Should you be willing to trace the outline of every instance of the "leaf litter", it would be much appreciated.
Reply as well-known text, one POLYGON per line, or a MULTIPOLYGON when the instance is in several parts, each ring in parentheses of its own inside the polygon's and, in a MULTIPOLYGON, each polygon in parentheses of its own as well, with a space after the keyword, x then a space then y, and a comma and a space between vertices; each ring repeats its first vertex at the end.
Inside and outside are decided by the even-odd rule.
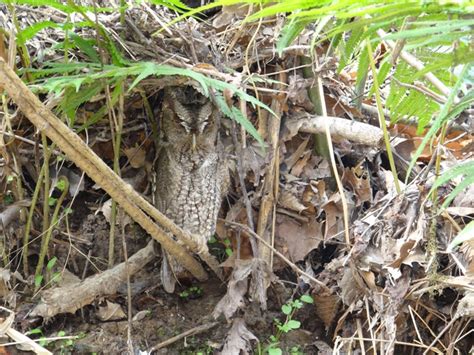
MULTIPOLYGON (((315 353, 320 349, 336 352, 343 348, 376 347, 392 353, 414 348, 440 353, 456 347, 462 353, 472 337, 474 259, 472 238, 463 239, 462 245, 448 248, 449 243, 473 215, 472 185, 456 197, 440 218, 427 194, 435 179, 432 170, 418 176, 398 196, 383 150, 341 137, 336 139, 337 172, 342 180, 343 192, 333 186, 331 163, 315 153, 315 136, 303 131, 300 115, 312 112, 314 108, 307 91, 314 83, 299 71, 295 54, 308 54, 303 47, 309 43, 310 33, 303 33, 299 40, 304 49, 290 48, 275 65, 275 45, 284 17, 278 16, 260 25, 242 22, 252 8, 224 6, 210 22, 191 18, 160 31, 175 15, 170 11, 144 3, 127 9, 125 24, 120 24, 114 14, 100 13, 97 18, 127 59, 168 63, 184 69, 193 68, 255 94, 273 109, 272 100, 278 100, 284 115, 277 148, 273 153, 240 132, 244 176, 255 226, 265 198, 263 187, 268 166, 277 159, 278 170, 270 223, 261 227, 262 237, 270 236, 277 251, 302 270, 322 283, 323 287, 304 275, 298 276, 285 260, 273 254, 271 266, 256 254, 250 241, 253 235, 237 228, 230 231, 223 222, 217 231, 216 253, 231 255, 222 264, 227 273, 226 288, 216 279, 203 285, 203 296, 189 297, 191 284, 183 282, 180 296, 168 296, 160 290, 156 261, 140 267, 130 286, 134 312, 151 311, 130 325, 135 347, 142 350, 204 321, 225 316, 220 329, 213 334, 201 335, 191 341, 172 345, 169 352, 200 351, 203 346, 225 354, 250 353, 275 332, 273 319, 281 316, 280 307, 295 294, 310 293, 315 303, 296 315, 308 335, 297 345, 305 353, 315 353), (290 73, 283 89, 276 90, 269 78, 277 78, 277 69, 284 67, 290 73), (350 245, 344 239, 344 217, 341 192, 348 201, 350 245), (124 39, 117 35, 123 31, 126 27, 124 39)), ((70 193, 72 230, 63 222, 54 238, 54 253, 59 261, 52 271, 77 276, 69 284, 61 282, 42 292, 43 302, 62 286, 76 291, 106 267, 111 202, 99 188, 95 190, 90 179, 80 180, 81 172, 67 161, 57 173, 75 177, 70 193)), ((114 282, 102 303, 95 297, 83 299, 73 307, 62 307, 63 297, 54 298, 54 310, 43 303, 37 304, 30 321, 16 321, 25 332, 42 321, 39 315, 53 322, 46 330, 52 334, 63 326, 72 333, 76 327, 88 334, 76 343, 77 351, 100 351, 104 349, 103 337, 113 343, 109 350, 119 352, 127 348, 125 303, 127 291, 114 282), (81 307, 86 321, 73 314, 81 307)), ((152 183, 148 168, 153 163, 152 119, 144 108, 143 94, 159 103, 159 89, 180 79, 162 79, 149 76, 126 94, 126 122, 122 137, 125 147, 120 153, 124 178, 137 190, 149 197, 152 183)), ((337 58, 328 57, 321 72, 329 115, 363 122, 366 118, 351 104, 354 79, 347 71, 336 72, 337 58)), ((104 95, 94 95, 77 105, 82 114, 75 123, 88 126, 86 137, 99 155, 109 163, 113 158, 113 144, 105 111, 88 122, 106 104, 104 95)), ((10 263, 2 270, 1 293, 10 306, 27 313, 32 309, 27 298, 17 290, 31 290, 34 279, 23 279, 10 263)), ((64 33, 53 26, 40 31, 26 42, 30 55, 40 65, 59 61, 58 54, 51 48, 64 40, 64 33)), ((452 131, 441 164, 444 170, 472 158, 473 134, 452 131)), ((29 204, 18 201, 8 205, 5 194, 2 203, 2 227, 6 236, 4 249, 12 253, 21 237, 18 213, 29 204)), ((250 225, 236 169, 232 167, 233 186, 221 213, 223 221, 250 225)), ((404 139, 394 147, 399 154, 398 164, 408 163, 424 137, 413 126, 398 124, 390 128, 390 134, 404 139)), ((126 233, 117 235, 126 239, 129 256, 146 244, 147 237, 120 211, 116 225, 126 233)), ((66 19, 64 14, 48 7, 43 14, 17 5, 17 17, 22 28, 51 17, 57 24, 66 19)), ((276 118, 258 114, 254 107, 247 105, 247 114, 263 138, 269 138, 268 122, 276 118)), ((33 171, 34 147, 22 141, 14 141, 26 171, 33 171)), ((224 121, 222 131, 226 152, 235 160, 235 148, 230 137, 231 125, 224 121)), ((76 54, 94 61, 94 47, 76 41, 76 54)), ((13 118, 15 129, 34 142, 33 130, 20 120, 13 118)), ((460 175, 437 193, 444 199, 464 178, 460 175)), ((91 27, 77 27, 74 34, 91 40, 96 37, 91 27)), ((7 191, 11 167, 1 166, 2 191, 7 191)), ((426 147, 418 162, 427 163, 433 158, 433 150, 426 147)), ((2 17, 8 29, 13 23, 2 7, 2 17)), ((122 262, 124 257, 121 245, 116 245, 116 256, 122 262)), ((46 87, 52 83, 52 77, 37 78, 46 87)), ((30 248, 28 258, 39 254, 39 246, 30 248)), ((60 108, 61 95, 51 105, 60 108)), ((35 184, 27 181, 31 195, 35 184)), ((63 112, 76 109, 62 105, 63 112)), ((259 243, 259 254, 267 247, 259 243)))

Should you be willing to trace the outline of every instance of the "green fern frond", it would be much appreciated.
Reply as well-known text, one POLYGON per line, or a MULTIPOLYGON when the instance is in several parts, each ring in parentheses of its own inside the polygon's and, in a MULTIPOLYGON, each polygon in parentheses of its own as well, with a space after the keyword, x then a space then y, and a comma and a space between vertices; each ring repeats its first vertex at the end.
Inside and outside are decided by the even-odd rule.
MULTIPOLYGON (((421 143, 414 154, 407 170, 407 179, 410 175, 411 171, 416 163, 418 158, 421 154, 426 146, 433 138, 436 133, 441 128, 442 124, 448 120, 451 116, 450 114, 453 110, 453 103, 455 98, 458 94, 459 90, 466 80, 466 76, 470 69, 471 65, 465 65, 462 70, 456 83, 452 89, 446 103, 442 106, 441 111, 434 121, 432 125, 426 134, 421 143)), ((463 101, 462 105, 465 105, 467 102, 463 101)))
MULTIPOLYGON (((130 64, 125 67, 111 65, 105 66, 102 71, 96 63, 89 63, 87 74, 77 74, 71 75, 73 71, 77 73, 84 69, 86 65, 59 64, 44 70, 31 70, 30 72, 44 75, 47 69, 48 74, 53 74, 55 69, 59 73, 67 72, 70 75, 46 78, 42 83, 37 82, 33 85, 35 89, 59 94, 64 91, 69 95, 73 103, 62 109, 68 112, 68 116, 83 102, 94 95, 94 90, 90 89, 103 79, 107 79, 111 86, 115 86, 117 80, 125 79, 131 77, 136 77, 128 89, 129 93, 141 81, 150 76, 185 76, 195 80, 200 84, 206 96, 210 96, 210 88, 222 93, 224 90, 228 90, 243 100, 250 103, 254 106, 258 106, 266 110, 275 115, 273 111, 266 105, 233 84, 220 81, 206 76, 189 69, 178 68, 166 65, 162 65, 152 62, 141 62, 130 64), (80 92, 84 86, 87 88, 85 92, 80 92), (77 95, 71 94, 75 91, 77 95)), ((256 130, 244 115, 238 113, 232 108, 225 109, 223 105, 220 106, 225 114, 244 126, 247 131, 258 141, 263 145, 263 141, 256 130)))
POLYGON ((430 195, 438 188, 442 185, 455 178, 459 176, 464 176, 464 178, 451 192, 443 203, 442 207, 446 208, 457 195, 470 185, 474 183, 474 161, 470 161, 454 167, 443 173, 435 182, 430 191, 430 195))

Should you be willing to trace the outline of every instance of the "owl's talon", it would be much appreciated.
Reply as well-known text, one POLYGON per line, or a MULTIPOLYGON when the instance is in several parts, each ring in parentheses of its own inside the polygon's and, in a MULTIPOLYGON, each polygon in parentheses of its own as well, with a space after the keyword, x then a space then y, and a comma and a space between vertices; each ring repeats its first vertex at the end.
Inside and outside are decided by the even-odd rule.
POLYGON ((203 244, 199 246, 197 250, 197 254, 200 255, 204 254, 208 254, 209 250, 207 244, 203 244))

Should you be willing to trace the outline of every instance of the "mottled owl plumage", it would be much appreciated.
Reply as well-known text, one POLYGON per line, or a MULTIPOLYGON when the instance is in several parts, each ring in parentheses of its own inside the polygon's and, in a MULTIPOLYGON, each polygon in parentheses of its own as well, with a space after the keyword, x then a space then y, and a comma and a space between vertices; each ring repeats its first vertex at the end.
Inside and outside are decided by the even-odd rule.
MULTIPOLYGON (((195 237, 197 242, 204 246, 215 231, 217 218, 223 196, 226 192, 228 173, 218 132, 220 114, 211 101, 190 85, 183 87, 169 87, 164 90, 164 94, 160 124, 160 140, 155 168, 157 176, 155 197, 157 208, 181 227, 195 237)), ((175 284, 175 277, 183 271, 182 267, 165 252, 161 273, 163 285, 166 291, 173 292, 175 284)))

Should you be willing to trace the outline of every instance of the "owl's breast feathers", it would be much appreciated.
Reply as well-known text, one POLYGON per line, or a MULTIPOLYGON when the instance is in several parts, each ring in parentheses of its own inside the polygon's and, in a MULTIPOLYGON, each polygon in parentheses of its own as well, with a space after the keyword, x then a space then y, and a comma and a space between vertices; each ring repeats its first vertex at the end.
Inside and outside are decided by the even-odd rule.
POLYGON ((223 192, 225 174, 222 174, 222 170, 225 165, 216 152, 205 154, 188 154, 184 153, 176 154, 177 152, 168 148, 162 151, 163 155, 158 159, 157 172, 158 177, 156 191, 158 200, 165 214, 181 227, 190 232, 201 236, 207 240, 211 237, 214 232, 223 192))

